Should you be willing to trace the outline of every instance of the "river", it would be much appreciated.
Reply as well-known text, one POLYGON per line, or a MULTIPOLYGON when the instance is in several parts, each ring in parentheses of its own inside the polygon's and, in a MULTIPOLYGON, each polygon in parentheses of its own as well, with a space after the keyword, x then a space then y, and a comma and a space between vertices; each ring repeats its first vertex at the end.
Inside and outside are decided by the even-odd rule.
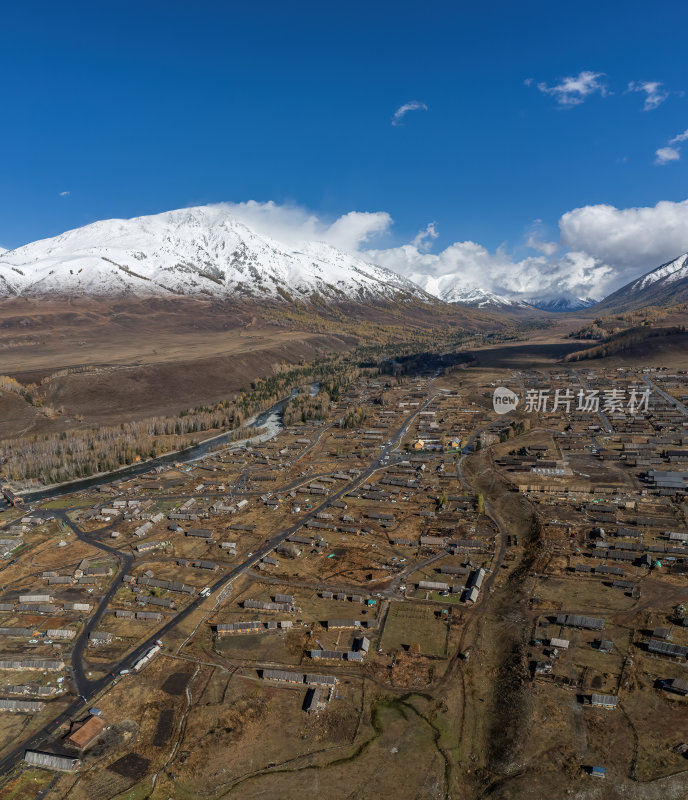
MULTIPOLYGON (((227 443, 230 449, 239 449, 251 443, 266 441, 274 437, 283 429, 282 414, 286 403, 297 395, 299 391, 299 387, 292 389, 290 395, 247 422, 243 427, 255 430, 265 428, 266 430, 258 436, 243 440, 231 441, 234 431, 230 431, 211 438, 185 449, 161 455, 151 459, 118 469, 114 471, 30 492, 20 493, 26 505, 97 486, 147 473, 159 466, 163 466, 177 462, 187 463, 200 460, 216 450, 218 446, 227 443)), ((320 384, 316 382, 309 385, 308 390, 312 398, 319 393, 320 384)))

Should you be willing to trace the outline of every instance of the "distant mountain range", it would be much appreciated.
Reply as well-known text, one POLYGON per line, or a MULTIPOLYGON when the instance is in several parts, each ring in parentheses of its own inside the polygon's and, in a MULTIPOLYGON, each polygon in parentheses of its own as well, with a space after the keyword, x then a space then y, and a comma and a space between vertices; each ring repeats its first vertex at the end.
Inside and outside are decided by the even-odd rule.
MULTIPOLYGON (((465 287, 458 276, 446 276, 446 288, 429 279, 423 287, 390 270, 341 251, 325 243, 304 241, 294 248, 256 231, 239 221, 223 206, 202 206, 125 220, 115 219, 98 222, 8 251, 0 249, 0 296, 38 297, 43 296, 154 296, 195 295, 246 300, 255 299, 278 302, 323 300, 334 303, 349 302, 367 303, 396 302, 448 303, 488 311, 524 313, 535 306, 477 287, 465 287)), ((551 310, 569 310, 563 301, 554 299, 551 310)))
POLYGON ((83 296, 201 296, 223 299, 379 304, 392 303, 459 305, 481 310, 521 315, 533 309, 551 312, 573 312, 593 306, 599 310, 635 308, 643 305, 676 303, 688 300, 688 255, 682 255, 622 288, 596 305, 593 299, 561 296, 542 299, 516 298, 462 283, 462 276, 443 276, 440 282, 429 276, 423 287, 394 272, 320 242, 304 241, 294 248, 260 233, 234 218, 228 209, 220 205, 189 208, 126 220, 101 221, 8 251, 0 249, 0 297, 83 296))
POLYGON ((518 308, 526 309, 533 307, 523 301, 513 300, 508 298, 478 287, 462 288, 455 286, 444 291, 438 295, 440 299, 447 303, 454 303, 476 308, 497 310, 501 309, 518 308))
MULTIPOLYGON (((475 308, 498 311, 523 311, 535 309, 557 313, 575 311, 594 305, 597 301, 593 299, 573 298, 564 296, 539 299, 523 300, 502 295, 476 287, 465 288, 457 286, 453 286, 440 293, 430 292, 445 302, 459 304, 475 308)), ((429 291, 429 286, 425 285, 426 291, 429 291)))
POLYGON ((561 313, 577 311, 593 306, 598 302, 590 298, 564 297, 553 297, 533 301, 532 305, 537 308, 546 311, 557 313, 561 313))
POLYGON ((648 272, 600 301, 590 298, 573 297, 566 295, 541 298, 518 299, 475 287, 465 287, 460 281, 460 276, 454 276, 454 285, 444 283, 442 291, 438 291, 435 279, 429 279, 425 285, 426 290, 448 303, 458 304, 498 312, 522 312, 530 308, 553 313, 575 312, 589 309, 594 312, 623 311, 636 309, 652 305, 665 306, 688 302, 688 252, 680 256, 648 272))

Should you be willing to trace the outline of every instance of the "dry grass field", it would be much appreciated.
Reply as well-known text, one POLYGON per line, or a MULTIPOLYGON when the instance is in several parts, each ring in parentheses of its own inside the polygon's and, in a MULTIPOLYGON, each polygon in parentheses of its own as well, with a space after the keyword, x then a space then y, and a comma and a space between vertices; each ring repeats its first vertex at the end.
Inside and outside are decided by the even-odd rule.
POLYGON ((439 606, 434 605, 430 606, 410 604, 393 603, 390 609, 381 643, 382 649, 389 652, 395 652, 417 648, 423 655, 442 656, 446 655, 448 632, 447 623, 442 618, 439 606))
MULTIPOLYGON (((416 419, 403 440, 408 444, 431 430, 468 440, 493 425, 481 452, 422 452, 399 454, 341 497, 347 505, 327 508, 339 529, 343 516, 356 531, 305 528, 298 533, 321 533, 328 547, 303 544, 297 557, 274 553, 279 565, 251 563, 225 590, 206 599, 162 638, 163 650, 140 672, 117 677, 93 702, 110 725, 107 735, 85 754, 80 774, 56 777, 52 795, 73 800, 165 800, 293 798, 326 792, 333 800, 390 796, 420 800, 456 797, 527 800, 560 795, 579 800, 684 800, 686 760, 673 749, 685 739, 688 701, 659 688, 662 680, 684 677, 685 665, 649 655, 646 642, 654 627, 673 627, 673 642, 688 645, 688 630, 676 622, 676 605, 685 600, 685 577, 677 570, 624 563, 630 590, 614 589, 601 573, 574 573, 573 565, 594 564, 595 510, 614 501, 619 525, 647 514, 657 519, 641 533, 645 546, 666 541, 662 531, 685 527, 679 504, 640 492, 647 485, 621 460, 599 458, 594 451, 613 438, 577 419, 568 432, 585 440, 585 447, 570 452, 559 434, 569 421, 549 414, 499 444, 500 425, 491 408, 492 385, 518 386, 519 377, 547 382, 581 342, 566 337, 582 320, 564 317, 553 329, 533 331, 529 340, 485 347, 470 366, 439 377, 372 378, 352 385, 341 406, 365 404, 368 416, 360 426, 339 428, 332 414, 320 425, 308 420, 251 451, 216 454, 202 465, 132 479, 108 491, 55 500, 44 511, 66 512, 93 541, 107 543, 130 555, 137 543, 166 539, 170 545, 137 557, 129 571, 201 587, 210 585, 348 483, 338 478, 323 495, 292 490, 342 469, 365 470, 410 409, 444 388, 424 420, 416 419), (555 484, 551 492, 518 492, 519 475, 501 462, 541 449, 595 486, 611 481, 634 500, 584 497, 564 492, 571 476, 527 480, 555 484), (466 578, 436 571, 448 564, 489 568, 477 604, 469 606, 458 592, 446 597, 415 589, 419 579, 462 583, 466 578), (269 668, 337 675, 338 682, 318 713, 305 714, 306 685, 264 681, 262 671, 269 668), (369 622, 370 652, 361 659, 312 660, 310 649, 350 650, 359 628, 328 629, 326 621, 335 617, 369 622), (87 507, 109 504, 119 491, 121 497, 153 500, 139 519, 105 521, 87 507), (178 509, 190 497, 201 517, 169 531, 170 519, 158 519, 141 541, 133 533, 147 515, 178 509), (218 636, 215 625, 239 620, 292 621, 293 629, 218 636), (245 599, 271 601, 277 593, 294 594, 296 610, 274 612, 243 608, 245 599), (554 621, 558 612, 602 616, 603 632, 567 627, 554 621), (482 542, 451 555, 448 545, 420 546, 419 536, 430 533, 482 542), (619 696, 616 709, 593 708, 588 700, 595 691, 619 696), (233 504, 243 495, 249 504, 235 513, 209 511, 218 498, 233 504), (183 535, 192 526, 213 528, 215 543, 183 535), (608 766, 608 780, 595 782, 583 769, 594 763, 608 766), (221 564, 216 572, 178 563, 184 559, 208 559, 221 564), (552 637, 569 639, 569 647, 551 653, 552 637), (274 511, 260 498, 267 491, 280 498, 274 511), (219 548, 223 540, 237 541, 236 557, 219 548), (413 477, 410 484, 379 483, 397 475, 413 477), (342 601, 321 596, 340 587, 348 596, 342 601), (395 514, 388 528, 371 511, 395 514), (553 662, 550 674, 535 669, 544 658, 553 662), (612 652, 601 652, 601 636, 613 643, 612 652), (376 604, 351 601, 353 592, 376 604)), ((163 308, 134 308, 121 318, 75 305, 72 318, 24 308, 27 324, 0 325, 0 337, 28 330, 6 348, 8 370, 21 348, 28 354, 12 373, 40 377, 76 349, 74 335, 85 341, 82 364, 100 358, 96 371, 56 377, 49 390, 91 421, 119 417, 123 396, 133 391, 132 415, 190 405, 185 396, 220 397, 258 370, 352 346, 351 330, 294 330, 239 314, 231 325, 212 304, 189 307, 175 328, 163 308), (44 353, 28 340, 39 315, 57 334, 44 353), (125 341, 132 330, 143 342, 138 355, 125 341)), ((27 530, 20 562, 0 565, 8 593, 46 585, 40 574, 51 567, 72 573, 85 556, 100 564, 108 559, 55 522, 27 530)), ((113 645, 86 649, 86 667, 97 678, 160 625, 104 615, 96 629, 116 634, 113 645)), ((107 608, 130 608, 150 593, 174 599, 177 612, 193 601, 190 595, 120 585, 107 608)), ((24 614, 4 613, 0 625, 35 624, 37 628, 84 624, 77 614, 24 614)), ((2 786, 3 797, 32 798, 47 785, 44 773, 25 772, 2 786)), ((1 749, 45 719, 5 716, 1 749)), ((56 594, 61 601, 87 598, 86 589, 69 586, 56 594)), ((9 672, 2 682, 50 680, 50 676, 9 672)), ((103 593, 110 579, 99 582, 92 596, 103 593)), ((41 638, 35 653, 52 653, 41 638)), ((622 453, 619 439, 609 449, 622 453)))

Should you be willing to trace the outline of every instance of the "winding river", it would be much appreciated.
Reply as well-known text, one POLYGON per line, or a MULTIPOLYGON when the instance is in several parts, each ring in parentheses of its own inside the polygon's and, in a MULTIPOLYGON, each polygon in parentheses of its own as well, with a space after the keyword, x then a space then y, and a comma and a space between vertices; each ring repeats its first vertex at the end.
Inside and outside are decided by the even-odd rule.
MULTIPOLYGON (((239 449, 250 443, 266 441, 277 435, 283 428, 282 416, 285 404, 299 393, 299 386, 291 390, 290 395, 247 422, 243 427, 255 430, 266 428, 263 433, 247 439, 232 441, 233 430, 211 438, 187 448, 169 453, 109 472, 83 479, 57 485, 44 489, 20 493, 26 504, 45 500, 97 486, 147 473, 157 467, 171 464, 177 462, 188 463, 201 460, 221 445, 227 443, 233 448, 239 449)), ((309 394, 313 397, 318 395, 320 383, 313 383, 308 386, 309 394)))

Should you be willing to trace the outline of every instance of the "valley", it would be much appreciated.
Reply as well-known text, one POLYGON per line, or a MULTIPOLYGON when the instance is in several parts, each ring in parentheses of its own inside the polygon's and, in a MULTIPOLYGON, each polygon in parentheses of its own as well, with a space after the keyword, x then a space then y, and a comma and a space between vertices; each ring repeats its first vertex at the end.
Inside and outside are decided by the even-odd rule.
POLYGON ((0 203, 0 800, 513 800, 686 800, 688 796, 688 125, 685 50, 688 5, 679 3, 436 3, 35 2, 3 4, 0 203))
POLYGON ((531 340, 475 345, 453 362, 422 354, 398 357, 390 375, 373 366, 350 375, 333 401, 297 395, 285 409, 285 427, 270 441, 223 445, 197 462, 178 462, 70 494, 68 487, 37 503, 4 511, 4 534, 17 545, 3 564, 4 681, 28 697, 45 695, 33 711, 22 709, 0 743, 5 791, 21 797, 28 780, 74 798, 197 796, 252 798, 275 792, 294 798, 316 778, 336 798, 393 784, 395 756, 413 753, 416 766, 396 790, 401 797, 524 797, 544 791, 552 776, 574 797, 588 797, 593 766, 615 777, 605 797, 681 797, 686 788, 677 732, 682 727, 682 584, 688 521, 680 492, 668 495, 644 477, 666 468, 668 448, 679 448, 685 421, 679 400, 688 390, 686 370, 621 365, 609 358, 574 367, 565 363, 571 319, 554 342, 551 330, 533 333, 531 340), (580 387, 625 400, 614 415, 576 411, 580 387), (500 417, 491 406, 495 385, 511 386, 522 398, 516 411, 500 417), (53 754, 58 772, 19 768, 28 751, 53 754), (651 400, 638 416, 626 416, 631 387, 652 388, 651 400), (70 726, 85 720, 95 732, 82 748, 69 743, 70 726), (623 750, 609 752, 595 732, 611 722, 623 750), (555 392, 575 398, 557 409, 526 402, 529 395, 554 398, 555 392), (602 620, 604 637, 586 631, 588 617, 602 620), (640 724, 653 745, 633 750, 640 724), (677 652, 651 649, 664 640, 677 652), (663 716, 647 716, 657 703, 663 716))
MULTIPOLYGON (((495 302, 447 303, 388 276, 361 289, 356 264, 346 298, 314 279, 297 299, 278 293, 263 300, 230 286, 213 297, 189 281, 189 293, 141 292, 127 270, 103 293, 79 283, 25 282, 0 303, 0 468, 7 506, 0 514, 0 633, 4 646, 0 667, 0 793, 27 800, 34 789, 74 800, 295 797, 316 785, 341 798, 394 792, 401 798, 493 797, 508 800, 544 795, 552 780, 572 798, 681 797, 685 794, 684 698, 687 511, 685 305, 589 306, 563 315, 495 302), (492 396, 497 386, 517 397, 515 408, 503 415, 492 396), (599 732, 611 725, 615 744, 612 750, 599 732)), ((54 253, 85 234, 77 230, 49 249, 47 275, 77 256, 54 253)), ((260 252, 267 275, 286 250, 260 252)))

